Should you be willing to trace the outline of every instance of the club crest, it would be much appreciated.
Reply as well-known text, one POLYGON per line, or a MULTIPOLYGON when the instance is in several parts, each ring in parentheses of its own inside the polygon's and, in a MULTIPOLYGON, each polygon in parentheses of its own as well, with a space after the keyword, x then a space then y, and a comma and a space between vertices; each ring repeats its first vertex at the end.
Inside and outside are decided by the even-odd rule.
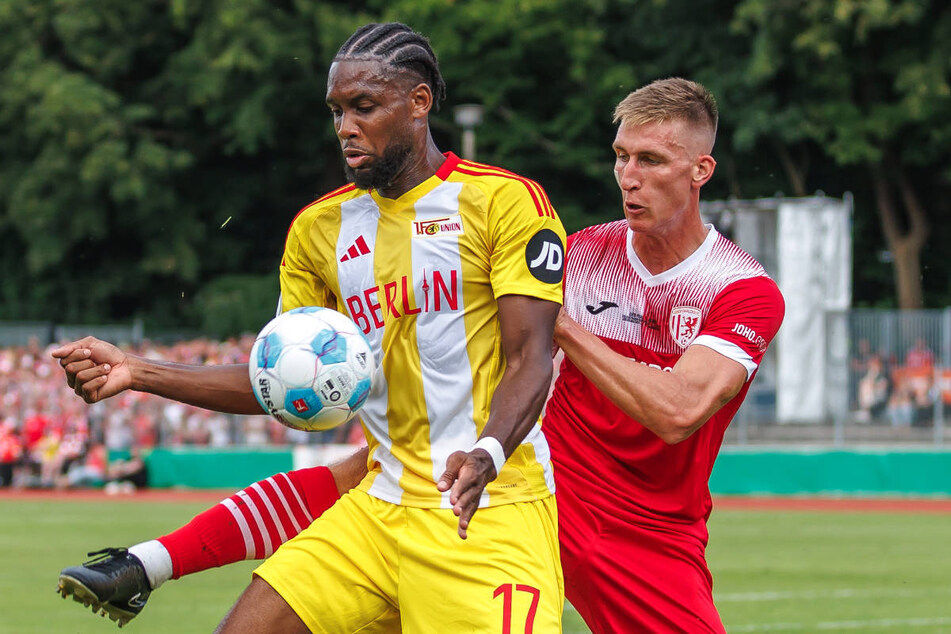
POLYGON ((672 309, 669 320, 669 330, 672 337, 677 344, 682 348, 686 348, 696 337, 700 326, 701 313, 700 309, 689 306, 679 306, 672 309))

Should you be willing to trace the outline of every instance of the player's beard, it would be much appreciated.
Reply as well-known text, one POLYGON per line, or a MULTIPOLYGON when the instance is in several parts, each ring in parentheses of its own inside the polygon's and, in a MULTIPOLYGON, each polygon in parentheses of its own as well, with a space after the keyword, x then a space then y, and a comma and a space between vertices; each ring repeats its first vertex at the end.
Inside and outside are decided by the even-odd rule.
POLYGON ((344 168, 347 179, 361 189, 371 189, 382 190, 389 187, 404 167, 412 151, 412 145, 408 143, 396 143, 387 147, 379 158, 374 161, 368 169, 355 170, 344 162, 344 168))

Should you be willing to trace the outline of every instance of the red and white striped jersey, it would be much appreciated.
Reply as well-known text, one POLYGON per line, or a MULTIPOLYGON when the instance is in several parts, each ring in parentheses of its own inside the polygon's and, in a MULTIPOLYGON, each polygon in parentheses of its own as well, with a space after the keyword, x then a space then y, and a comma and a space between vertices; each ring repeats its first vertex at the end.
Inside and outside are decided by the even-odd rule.
POLYGON ((744 389, 687 440, 672 447, 616 407, 593 386, 569 360, 565 359, 546 409, 545 428, 551 446, 559 489, 568 488, 586 504, 595 505, 636 522, 671 521, 693 527, 699 537, 706 538, 705 522, 711 507, 708 480, 727 426, 745 397, 751 380, 766 349, 781 324, 785 306, 780 292, 758 262, 711 227, 703 244, 680 264, 657 275, 651 275, 632 249, 632 233, 624 220, 588 228, 568 237, 565 282, 565 311, 588 331, 598 336, 619 354, 668 372, 690 345, 705 345, 745 366, 748 379, 744 389))

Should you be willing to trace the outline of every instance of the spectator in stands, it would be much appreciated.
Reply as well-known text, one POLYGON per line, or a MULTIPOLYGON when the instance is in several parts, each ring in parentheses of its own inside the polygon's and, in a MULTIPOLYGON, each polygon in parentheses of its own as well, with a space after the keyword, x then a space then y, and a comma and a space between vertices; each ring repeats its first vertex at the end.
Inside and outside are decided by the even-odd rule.
POLYGON ((927 374, 914 375, 909 378, 908 386, 911 396, 913 411, 912 425, 918 427, 928 426, 933 422, 935 398, 933 370, 929 370, 927 374))
POLYGON ((893 427, 910 427, 914 416, 914 412, 912 404, 912 399, 906 384, 900 381, 896 384, 888 401, 887 408, 888 417, 889 421, 893 427))
POLYGON ((92 443, 88 447, 83 456, 72 463, 62 478, 59 485, 63 488, 98 487, 102 486, 106 478, 107 462, 107 454, 105 446, 100 443, 92 443))
POLYGON ((907 370, 929 370, 933 368, 935 356, 933 352, 927 344, 924 338, 919 337, 915 341, 912 347, 907 351, 904 362, 904 368, 907 370))
POLYGON ((105 473, 106 478, 105 489, 106 493, 131 493, 148 486, 148 478, 147 465, 139 449, 134 447, 130 451, 129 459, 118 459, 109 463, 105 473))
POLYGON ((862 408, 859 402, 859 387, 861 379, 865 376, 868 370, 869 359, 873 356, 872 348, 869 340, 865 338, 861 338, 855 343, 855 347, 850 360, 850 387, 851 393, 850 408, 857 410, 862 408))
POLYGON ((14 474, 17 467, 20 463, 23 455, 23 449, 21 441, 15 432, 14 426, 12 420, 8 419, 0 422, 0 487, 8 487, 12 485, 14 481, 14 474))
POLYGON ((885 412, 888 405, 892 390, 892 382, 880 356, 874 355, 868 359, 866 372, 858 382, 858 414, 857 419, 863 422, 870 422, 879 420, 885 412))
POLYGON ((934 397, 933 393, 935 356, 924 338, 918 337, 911 348, 907 351, 901 373, 901 380, 907 392, 912 413, 911 424, 915 426, 926 426, 933 418, 934 397))
MULTIPOLYGON (((89 433, 88 426, 84 418, 72 420, 65 420, 57 429, 58 441, 55 453, 51 457, 47 465, 44 465, 44 484, 58 488, 69 486, 68 473, 76 466, 79 474, 83 474, 89 447, 89 433)), ((94 471, 95 460, 90 465, 94 471)), ((82 480, 88 479, 83 475, 82 480)))
MULTIPOLYGON (((211 414, 190 406, 178 407, 152 395, 130 394, 107 404, 99 403, 86 407, 63 383, 55 362, 35 338, 26 345, 0 348, 0 421, 6 423, 7 432, 1 435, 4 455, 0 455, 0 485, 8 485, 14 480, 25 486, 67 486, 71 465, 84 463, 88 443, 103 443, 107 451, 128 451, 162 445, 168 446, 250 444, 254 445, 315 444, 345 440, 344 429, 324 434, 293 433, 266 415, 236 418, 211 414), (82 436, 76 436, 77 426, 86 426, 82 436)), ((195 339, 165 345, 148 340, 135 348, 136 353, 149 358, 178 363, 240 363, 246 361, 254 335, 220 341, 195 339)))

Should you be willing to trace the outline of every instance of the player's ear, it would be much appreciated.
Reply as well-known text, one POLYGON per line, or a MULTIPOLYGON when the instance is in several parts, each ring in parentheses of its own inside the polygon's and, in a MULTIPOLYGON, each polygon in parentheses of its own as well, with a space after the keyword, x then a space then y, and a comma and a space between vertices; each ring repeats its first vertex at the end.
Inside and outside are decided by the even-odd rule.
POLYGON ((427 117, 433 105, 433 94, 431 89, 427 83, 420 83, 411 89, 410 94, 412 114, 413 118, 427 117))
POLYGON ((715 170, 716 162, 709 154, 698 156, 698 158, 693 167, 692 176, 692 185, 698 188, 705 184, 712 176, 715 170))

